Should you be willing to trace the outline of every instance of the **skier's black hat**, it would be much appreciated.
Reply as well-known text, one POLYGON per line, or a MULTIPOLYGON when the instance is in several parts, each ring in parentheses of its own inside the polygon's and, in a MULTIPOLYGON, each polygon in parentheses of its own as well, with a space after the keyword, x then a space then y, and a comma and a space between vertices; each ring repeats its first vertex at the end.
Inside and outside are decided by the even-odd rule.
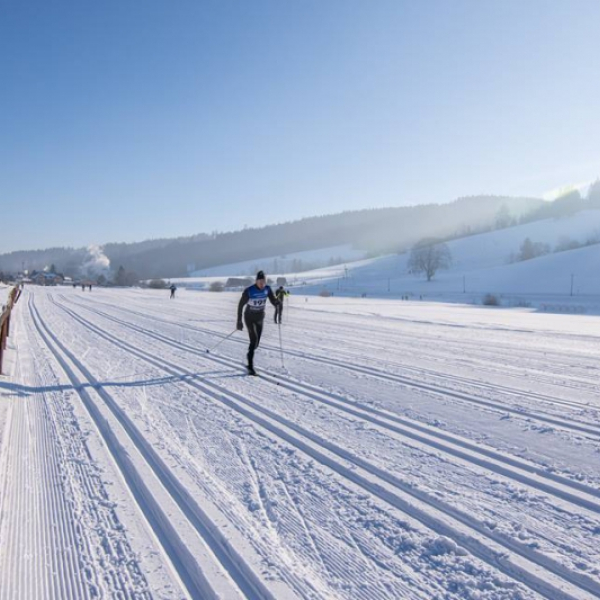
POLYGON ((267 278, 262 270, 260 272, 259 270, 256 276, 256 280, 264 280, 267 278))

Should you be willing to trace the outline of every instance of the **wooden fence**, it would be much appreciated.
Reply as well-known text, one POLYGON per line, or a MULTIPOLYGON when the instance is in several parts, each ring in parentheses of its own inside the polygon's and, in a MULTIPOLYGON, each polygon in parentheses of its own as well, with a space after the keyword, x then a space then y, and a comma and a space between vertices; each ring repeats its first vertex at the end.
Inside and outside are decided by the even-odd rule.
POLYGON ((7 345, 7 339, 10 333, 10 322, 11 312, 14 306, 20 297, 21 290, 19 287, 15 287, 10 291, 7 304, 2 308, 2 312, 0 318, 0 376, 2 373, 3 355, 7 345))

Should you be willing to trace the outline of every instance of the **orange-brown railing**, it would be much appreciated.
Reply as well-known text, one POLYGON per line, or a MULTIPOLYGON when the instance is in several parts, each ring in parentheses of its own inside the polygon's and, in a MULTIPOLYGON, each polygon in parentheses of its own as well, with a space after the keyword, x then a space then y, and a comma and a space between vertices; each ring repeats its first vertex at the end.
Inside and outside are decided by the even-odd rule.
POLYGON ((2 312, 0 318, 0 374, 2 374, 3 355, 7 345, 7 338, 10 333, 10 318, 12 309, 18 300, 21 292, 20 287, 14 287, 9 294, 7 304, 2 308, 2 312))

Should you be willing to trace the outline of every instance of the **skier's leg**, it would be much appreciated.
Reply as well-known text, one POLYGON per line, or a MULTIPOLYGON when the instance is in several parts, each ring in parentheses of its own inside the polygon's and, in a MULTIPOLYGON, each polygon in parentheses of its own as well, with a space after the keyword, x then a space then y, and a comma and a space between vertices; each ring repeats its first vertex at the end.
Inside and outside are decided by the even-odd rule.
POLYGON ((255 322, 246 315, 244 315, 244 318, 249 337, 250 342, 247 355, 248 361, 248 365, 251 369, 253 366, 253 359, 255 350, 258 345, 258 339, 255 328, 255 322))
POLYGON ((255 322, 255 331, 257 340, 256 343, 256 347, 258 347, 260 342, 261 337, 263 328, 263 322, 262 320, 255 322))

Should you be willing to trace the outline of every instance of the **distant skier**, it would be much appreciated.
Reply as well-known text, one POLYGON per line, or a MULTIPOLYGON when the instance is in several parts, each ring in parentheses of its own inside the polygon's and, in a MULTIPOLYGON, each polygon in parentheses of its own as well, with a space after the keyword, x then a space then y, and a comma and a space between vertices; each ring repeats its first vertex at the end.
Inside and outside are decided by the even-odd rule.
POLYGON ((170 289, 170 299, 176 298, 175 297, 175 293, 177 289, 175 285, 176 284, 172 284, 169 289, 170 289))
POLYGON ((282 313, 284 305, 284 301, 285 297, 289 295, 289 292, 285 290, 284 286, 280 286, 275 292, 275 296, 279 303, 275 308, 274 319, 275 324, 281 324, 282 320, 282 313))
POLYGON ((246 288, 242 294, 241 298, 238 305, 237 322, 237 329, 243 331, 242 312, 245 305, 244 319, 248 332, 250 342, 247 355, 247 367, 249 375, 256 375, 253 362, 254 354, 255 350, 259 345, 262 332, 267 298, 276 308, 279 303, 274 294, 270 286, 266 285, 266 278, 263 271, 259 271, 256 276, 256 280, 255 284, 246 288))

